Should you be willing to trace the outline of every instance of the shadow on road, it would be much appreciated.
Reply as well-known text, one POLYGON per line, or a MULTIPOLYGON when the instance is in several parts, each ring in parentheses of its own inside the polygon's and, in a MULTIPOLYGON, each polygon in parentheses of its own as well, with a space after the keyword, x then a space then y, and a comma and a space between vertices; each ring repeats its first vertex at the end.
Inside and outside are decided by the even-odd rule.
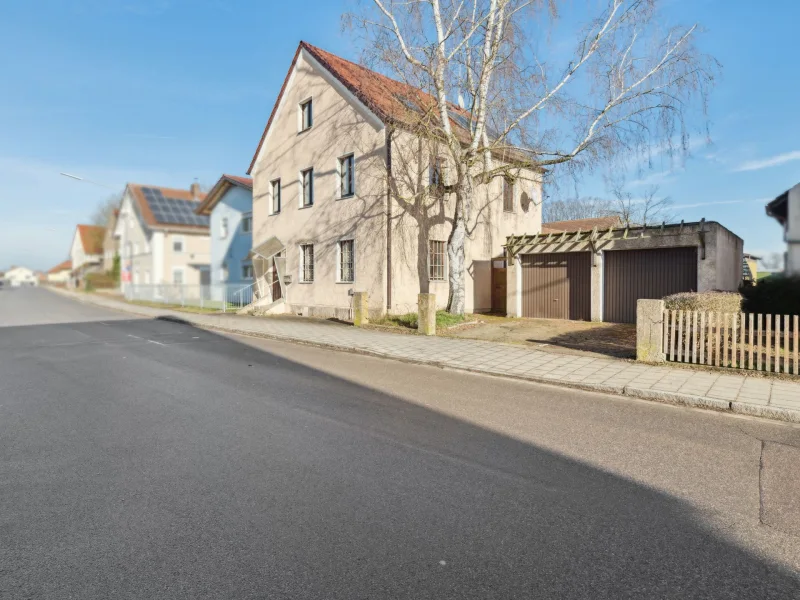
POLYGON ((736 545, 708 527, 690 505, 623 478, 329 374, 184 323, 136 320, 110 323, 7 328, 0 344, 0 378, 15 376, 0 405, 0 557, 0 597, 279 598, 614 598, 800 598, 800 580, 792 573, 736 545), (42 344, 43 339, 67 339, 76 328, 87 345, 67 348, 42 344))

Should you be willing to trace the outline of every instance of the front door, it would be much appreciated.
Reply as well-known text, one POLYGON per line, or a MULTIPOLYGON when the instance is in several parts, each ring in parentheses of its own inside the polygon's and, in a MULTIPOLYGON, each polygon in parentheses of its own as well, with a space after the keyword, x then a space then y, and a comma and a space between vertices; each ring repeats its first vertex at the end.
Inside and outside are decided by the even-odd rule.
POLYGON ((271 286, 272 300, 275 301, 282 298, 282 292, 280 282, 280 277, 277 266, 275 263, 275 257, 272 260, 272 266, 270 270, 271 274, 271 279, 270 284, 271 286))

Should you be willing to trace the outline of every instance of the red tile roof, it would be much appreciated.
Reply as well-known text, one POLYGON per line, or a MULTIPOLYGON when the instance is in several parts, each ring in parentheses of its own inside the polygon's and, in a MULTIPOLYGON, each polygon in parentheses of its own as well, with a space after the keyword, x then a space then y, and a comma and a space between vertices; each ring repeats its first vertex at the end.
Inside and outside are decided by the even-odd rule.
POLYGON ((204 201, 200 203, 195 212, 200 215, 204 215, 209 216, 214 208, 225 193, 233 186, 239 186, 252 191, 253 183, 252 178, 223 174, 218 181, 206 196, 204 201))
POLYGON ((600 230, 621 226, 622 220, 617 216, 607 216, 603 217, 571 220, 546 223, 542 223, 542 233, 553 233, 585 231, 589 231, 596 227, 600 230))
POLYGON ((143 188, 150 188, 154 190, 160 190, 164 197, 190 201, 199 206, 206 197, 206 194, 200 193, 195 196, 191 190, 184 189, 170 188, 159 186, 129 183, 127 187, 135 203, 139 214, 146 225, 152 228, 163 228, 167 227, 171 230, 178 230, 190 232, 208 232, 209 226, 186 225, 171 223, 164 223, 157 221, 143 193, 143 188))
POLYGON ((98 255, 103 253, 103 243, 105 232, 105 227, 90 225, 78 225, 77 228, 83 249, 86 254, 93 255, 98 255))
POLYGON ((72 269, 72 264, 71 260, 67 260, 51 268, 48 272, 49 274, 53 274, 72 269))
MULTIPOLYGON (((357 64, 339 57, 302 41, 298 47, 248 170, 248 174, 252 172, 256 160, 265 140, 301 51, 305 50, 345 86, 355 96, 385 123, 391 123, 409 127, 419 127, 420 114, 436 110, 437 103, 433 96, 409 84, 397 81, 357 64)), ((469 141, 469 131, 453 118, 470 120, 470 112, 450 103, 451 124, 454 132, 464 141, 469 141)), ((507 150, 509 157, 514 151, 507 150)), ((500 150, 497 157, 502 158, 500 150)))

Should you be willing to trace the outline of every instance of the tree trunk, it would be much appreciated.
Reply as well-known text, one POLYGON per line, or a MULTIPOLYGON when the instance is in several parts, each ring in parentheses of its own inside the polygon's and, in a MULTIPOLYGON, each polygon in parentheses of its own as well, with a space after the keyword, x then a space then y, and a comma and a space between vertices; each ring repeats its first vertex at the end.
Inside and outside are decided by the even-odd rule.
POLYGON ((473 183, 470 175, 464 175, 456 187, 456 204, 452 229, 448 241, 447 251, 448 261, 449 295, 447 309, 448 313, 463 315, 465 311, 465 302, 466 298, 465 281, 466 268, 465 259, 466 223, 471 205, 473 189, 473 183))

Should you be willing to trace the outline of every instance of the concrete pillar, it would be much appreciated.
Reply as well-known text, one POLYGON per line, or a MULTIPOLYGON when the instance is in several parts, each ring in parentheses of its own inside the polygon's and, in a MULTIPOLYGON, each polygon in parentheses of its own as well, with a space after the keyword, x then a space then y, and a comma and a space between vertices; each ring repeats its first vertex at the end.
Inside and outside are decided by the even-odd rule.
POLYGON ((418 331, 424 335, 436 335, 436 299, 435 294, 418 294, 418 331))
POLYGON ((636 344, 637 356, 637 361, 649 363, 664 363, 666 359, 663 344, 664 308, 664 300, 638 299, 637 304, 637 340, 636 344))
POLYGON ((591 302, 591 321, 595 322, 599 322, 603 321, 603 297, 604 275, 604 255, 602 251, 592 255, 591 280, 590 288, 591 302))
POLYGON ((521 260, 518 255, 517 257, 508 257, 506 270, 507 270, 506 284, 507 288, 506 309, 506 313, 508 317, 522 317, 522 271, 521 260))
POLYGON ((367 292, 355 292, 353 295, 353 310, 354 316, 353 320, 354 326, 359 327, 369 322, 368 305, 368 296, 367 292))

